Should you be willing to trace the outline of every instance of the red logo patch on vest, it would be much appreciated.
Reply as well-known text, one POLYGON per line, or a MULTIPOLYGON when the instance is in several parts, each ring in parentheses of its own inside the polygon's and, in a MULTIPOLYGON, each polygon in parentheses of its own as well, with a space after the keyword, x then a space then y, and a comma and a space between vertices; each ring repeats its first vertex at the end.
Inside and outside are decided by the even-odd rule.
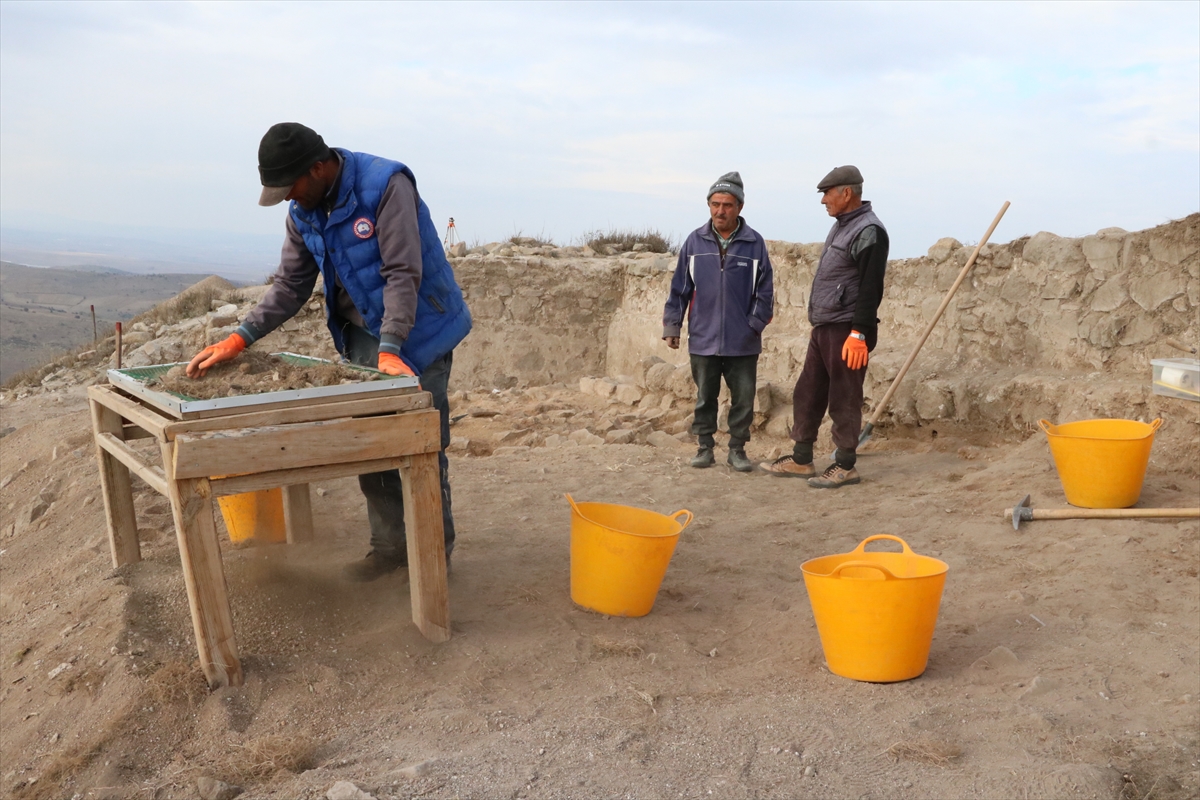
POLYGON ((355 221, 353 225, 353 231, 356 236, 361 239, 369 239, 375 232, 374 223, 369 219, 364 217, 355 221))

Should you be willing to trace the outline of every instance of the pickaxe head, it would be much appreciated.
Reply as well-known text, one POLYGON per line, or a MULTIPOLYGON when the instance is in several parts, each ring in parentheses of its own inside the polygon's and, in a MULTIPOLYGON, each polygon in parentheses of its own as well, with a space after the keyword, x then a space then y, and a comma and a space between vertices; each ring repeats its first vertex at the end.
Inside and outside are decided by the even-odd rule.
POLYGON ((1031 496, 1027 494, 1011 511, 1011 517, 1014 531, 1019 530, 1019 524, 1023 521, 1031 521, 1033 518, 1033 513, 1030 506, 1031 496))

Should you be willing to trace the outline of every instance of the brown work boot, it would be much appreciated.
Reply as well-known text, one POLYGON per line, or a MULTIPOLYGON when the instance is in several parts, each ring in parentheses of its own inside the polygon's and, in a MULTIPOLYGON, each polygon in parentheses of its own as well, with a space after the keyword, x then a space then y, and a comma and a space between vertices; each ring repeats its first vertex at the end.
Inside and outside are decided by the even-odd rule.
POLYGON ((816 475, 816 471, 812 462, 805 464, 797 463, 793 455, 785 455, 769 463, 764 462, 759 465, 760 469, 776 477, 801 477, 806 478, 816 475))
POLYGON ((389 574, 407 565, 405 557, 399 559, 385 556, 372 549, 362 561, 355 562, 346 566, 343 571, 346 578, 354 582, 370 582, 389 574))
POLYGON ((818 477, 810 478, 807 483, 813 488, 838 488, 845 485, 859 484, 862 480, 854 468, 845 469, 834 462, 818 477))

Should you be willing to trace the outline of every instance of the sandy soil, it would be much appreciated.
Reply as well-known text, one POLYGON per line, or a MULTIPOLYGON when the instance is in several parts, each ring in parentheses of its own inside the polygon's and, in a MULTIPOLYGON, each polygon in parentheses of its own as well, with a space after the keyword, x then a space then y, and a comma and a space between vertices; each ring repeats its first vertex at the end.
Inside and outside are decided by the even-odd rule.
MULTIPOLYGON (((18 428, 0 444, 0 632, 4 670, 0 691, 0 793, 13 798, 192 798, 202 775, 240 784, 252 798, 319 798, 338 780, 349 780, 377 797, 734 798, 1184 798, 1200 794, 1200 525, 1195 521, 1033 522, 1015 533, 1000 514, 1027 492, 1041 508, 1065 504, 1043 438, 991 443, 949 432, 888 440, 860 461, 863 485, 822 493, 795 481, 686 467, 691 449, 626 445, 520 449, 451 461, 459 539, 450 580, 454 638, 431 645, 412 627, 404 573, 362 586, 343 581, 340 566, 366 553, 366 512, 353 479, 319 485, 313 497, 319 544, 225 550, 225 564, 247 679, 244 687, 208 692, 198 669, 168 504, 143 486, 137 497, 144 562, 112 571, 85 406, 77 392, 7 403, 1 424, 18 428), (875 532, 894 534, 951 565, 928 670, 918 679, 888 686, 853 682, 827 672, 800 571, 804 559, 844 551, 875 532), (697 518, 682 536, 653 613, 641 619, 608 618, 574 607, 570 598, 566 491, 578 500, 623 503, 669 513, 687 507, 697 518)), ((1151 465, 1141 505, 1195 505, 1200 482, 1151 465)), ((499 417, 466 417, 454 434, 476 440, 520 425, 522 412, 498 399, 499 417)), ((783 443, 755 440, 749 454, 763 459, 783 443)))
POLYGON ((203 377, 189 378, 184 366, 176 366, 151 383, 152 387, 197 399, 210 399, 318 387, 380 379, 383 373, 331 363, 297 365, 272 354, 249 350, 233 361, 223 362, 208 369, 203 377))

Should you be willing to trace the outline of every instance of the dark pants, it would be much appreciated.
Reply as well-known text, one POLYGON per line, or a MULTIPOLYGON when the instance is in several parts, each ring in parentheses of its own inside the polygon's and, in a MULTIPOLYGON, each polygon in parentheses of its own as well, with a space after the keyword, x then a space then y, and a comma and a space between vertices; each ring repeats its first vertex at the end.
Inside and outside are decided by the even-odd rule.
POLYGON ((697 436, 700 446, 712 448, 714 444, 713 434, 717 431, 718 399, 722 375, 730 390, 731 402, 728 424, 730 435, 729 448, 742 448, 750 439, 750 428, 753 418, 753 408, 756 385, 758 355, 738 356, 710 356, 690 355, 690 362, 693 378, 697 388, 697 398, 691 432, 697 436))
MULTIPOLYGON (((835 457, 838 464, 848 470, 856 463, 856 451, 862 423, 863 386, 867 369, 850 370, 840 354, 853 325, 848 322, 822 325, 813 328, 803 368, 795 386, 793 396, 794 425, 790 437, 797 442, 796 453, 798 461, 811 462, 813 445, 827 409, 832 420, 832 437, 837 449, 835 457)), ((865 332, 868 351, 874 350, 877 338, 876 331, 865 332)))
MULTIPOLYGON (((407 562, 406 539, 401 481, 398 470, 359 475, 360 487, 367 500, 371 548, 385 558, 407 562)), ((448 557, 454 547, 455 535, 451 504, 451 492, 448 475, 448 460, 444 452, 450 441, 448 387, 452 363, 452 351, 431 364, 420 376, 421 388, 431 394, 434 407, 440 412, 442 450, 438 454, 440 472, 445 550, 448 557)), ((342 330, 348 359, 356 364, 373 367, 377 364, 379 340, 362 328, 348 324, 342 330)))

